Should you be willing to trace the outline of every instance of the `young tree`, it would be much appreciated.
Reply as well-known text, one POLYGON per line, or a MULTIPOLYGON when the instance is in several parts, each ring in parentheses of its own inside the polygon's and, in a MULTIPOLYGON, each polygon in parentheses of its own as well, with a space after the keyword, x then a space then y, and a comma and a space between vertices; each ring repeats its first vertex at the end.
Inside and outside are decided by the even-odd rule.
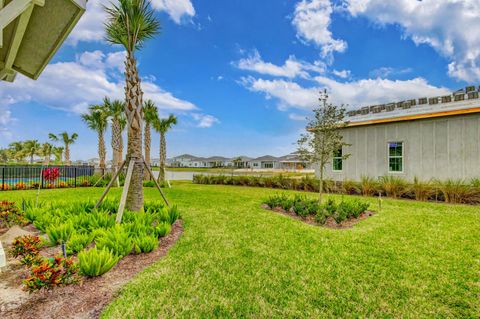
POLYGON ((115 100, 111 101, 107 98, 104 98, 104 104, 107 110, 108 116, 111 120, 111 139, 113 170, 114 175, 121 164, 123 155, 123 132, 126 125, 126 121, 124 113, 125 103, 119 100, 115 100))
MULTIPOLYGON (((158 110, 153 101, 148 99, 144 104, 143 110, 144 112, 144 119, 145 123, 144 130, 144 143, 145 161, 148 166, 150 166, 151 160, 151 126, 154 122, 158 120, 158 110)), ((148 178, 148 174, 145 174, 145 177, 148 178)))
POLYGON ((25 143, 21 142, 16 141, 18 142, 13 142, 9 144, 9 150, 11 155, 14 160, 18 162, 22 162, 24 159, 26 155, 26 153, 24 149, 24 144, 25 143))
POLYGON ((109 4, 111 6, 105 8, 107 15, 107 20, 105 24, 106 32, 106 40, 112 44, 123 46, 127 53, 125 64, 125 74, 126 78, 125 93, 125 111, 128 122, 128 133, 127 160, 134 160, 135 162, 130 186, 127 193, 126 208, 131 211, 139 211, 143 209, 144 196, 143 195, 143 171, 144 167, 142 161, 143 95, 135 55, 138 50, 142 48, 147 40, 152 38, 159 32, 160 24, 155 16, 148 0, 118 0, 118 2, 109 4))
POLYGON ((159 154, 160 160, 159 175, 158 180, 160 183, 165 181, 165 174, 166 152, 166 136, 165 136, 167 132, 172 126, 177 124, 177 118, 171 114, 168 118, 164 119, 158 118, 153 124, 154 129, 160 134, 160 150, 159 154))
POLYGON ((108 124, 107 118, 108 114, 104 105, 94 105, 89 107, 89 113, 82 115, 82 118, 89 128, 96 132, 98 136, 98 144, 99 166, 102 171, 105 169, 105 164, 106 152, 105 139, 104 137, 108 124))
POLYGON ((60 147, 62 146, 58 147, 54 147, 53 150, 53 154, 55 158, 55 162, 58 163, 62 163, 62 160, 64 151, 64 147, 60 147))
MULTIPOLYGON (((307 125, 306 129, 307 133, 301 135, 297 143, 300 157, 307 162, 317 165, 319 174, 319 202, 321 204, 324 185, 324 173, 326 165, 332 161, 334 153, 341 149, 349 144, 344 143, 340 130, 348 124, 344 121, 345 115, 345 110, 344 106, 337 106, 328 102, 328 96, 325 89, 320 95, 320 107, 313 109, 314 116, 307 125)), ((345 159, 350 155, 342 153, 342 159, 345 159)))
POLYGON ((56 142, 60 141, 63 142, 64 146, 64 151, 65 165, 70 165, 70 145, 74 143, 78 137, 78 133, 74 133, 70 136, 68 132, 63 132, 57 135, 56 135, 52 133, 49 134, 49 138, 53 141, 56 142))

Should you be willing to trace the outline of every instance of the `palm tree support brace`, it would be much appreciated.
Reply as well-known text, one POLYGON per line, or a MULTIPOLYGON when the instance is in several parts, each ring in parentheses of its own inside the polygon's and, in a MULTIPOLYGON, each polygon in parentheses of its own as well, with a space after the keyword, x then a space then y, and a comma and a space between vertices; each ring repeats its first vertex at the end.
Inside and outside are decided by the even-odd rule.
MULTIPOLYGON (((142 157, 140 160, 131 158, 127 169, 127 174, 120 202, 119 209, 117 213, 116 220, 117 224, 121 222, 124 211, 129 187, 132 176, 133 170, 135 163, 143 163, 149 173, 154 181, 156 186, 160 193, 168 208, 170 206, 168 201, 160 186, 154 176, 150 168, 142 157)), ((124 161, 111 179, 99 200, 95 206, 95 210, 99 207, 108 193, 114 182, 117 178, 124 167, 127 161, 124 161)))

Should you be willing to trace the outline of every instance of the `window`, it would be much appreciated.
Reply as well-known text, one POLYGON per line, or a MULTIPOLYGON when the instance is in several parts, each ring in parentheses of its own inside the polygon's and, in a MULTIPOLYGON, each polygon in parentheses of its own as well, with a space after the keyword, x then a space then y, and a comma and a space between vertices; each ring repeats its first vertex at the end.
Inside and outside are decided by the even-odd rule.
POLYGON ((264 164, 264 168, 273 168, 273 163, 267 163, 269 162, 265 163, 264 164))
POLYGON ((403 142, 392 142, 388 143, 388 156, 389 172, 403 172, 403 142))
POLYGON ((333 171, 342 171, 343 167, 343 153, 342 148, 339 148, 338 150, 334 152, 333 157, 333 171))

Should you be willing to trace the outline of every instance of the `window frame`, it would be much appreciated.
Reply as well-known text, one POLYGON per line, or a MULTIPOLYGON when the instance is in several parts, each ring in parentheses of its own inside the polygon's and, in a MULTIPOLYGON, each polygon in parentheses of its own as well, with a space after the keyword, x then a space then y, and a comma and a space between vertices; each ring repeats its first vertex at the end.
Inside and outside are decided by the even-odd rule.
POLYGON ((332 158, 332 172, 343 172, 343 147, 342 147, 338 150, 341 152, 340 156, 336 156, 335 151, 332 158), (340 170, 336 169, 335 168, 335 160, 340 160, 341 165, 341 169, 340 170))
POLYGON ((387 161, 388 173, 393 174, 403 174, 405 170, 405 142, 402 140, 398 141, 388 141, 387 144, 387 161), (390 154, 390 145, 395 143, 399 144, 400 142, 402 146, 402 152, 401 156, 396 155, 392 156, 390 154), (390 159, 392 158, 400 158, 401 160, 401 170, 399 171, 392 171, 390 168, 390 159))

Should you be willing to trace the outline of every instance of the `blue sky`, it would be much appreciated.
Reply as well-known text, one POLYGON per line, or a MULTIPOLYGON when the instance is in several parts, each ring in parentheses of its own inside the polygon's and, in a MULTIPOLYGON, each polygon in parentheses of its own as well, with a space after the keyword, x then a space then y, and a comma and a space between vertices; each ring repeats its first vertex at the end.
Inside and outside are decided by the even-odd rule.
MULTIPOLYGON (((333 102, 347 104, 349 108, 410 98, 439 95, 477 81, 480 76, 479 38, 476 32, 480 26, 479 0, 426 0, 422 1, 402 0, 388 2, 377 0, 304 0, 300 1, 252 0, 207 1, 187 0, 153 0, 152 4, 162 24, 161 34, 149 42, 138 55, 139 66, 146 98, 154 99, 163 117, 174 112, 179 118, 179 123, 168 135, 169 156, 187 153, 204 156, 213 155, 283 155, 296 149, 294 144, 305 125, 305 119, 317 103, 318 90, 328 88, 333 102)), ((19 76, 14 84, 0 83, 0 147, 5 147, 13 140, 36 139, 46 141, 49 132, 77 132, 80 136, 72 151, 73 159, 87 159, 96 156, 96 135, 81 122, 80 115, 91 104, 99 103, 104 96, 121 98, 123 91, 123 50, 119 47, 112 47, 103 41, 103 14, 101 4, 108 1, 89 1, 87 13, 37 82, 19 76)), ((158 135, 153 136, 153 157, 158 157, 158 135)))

